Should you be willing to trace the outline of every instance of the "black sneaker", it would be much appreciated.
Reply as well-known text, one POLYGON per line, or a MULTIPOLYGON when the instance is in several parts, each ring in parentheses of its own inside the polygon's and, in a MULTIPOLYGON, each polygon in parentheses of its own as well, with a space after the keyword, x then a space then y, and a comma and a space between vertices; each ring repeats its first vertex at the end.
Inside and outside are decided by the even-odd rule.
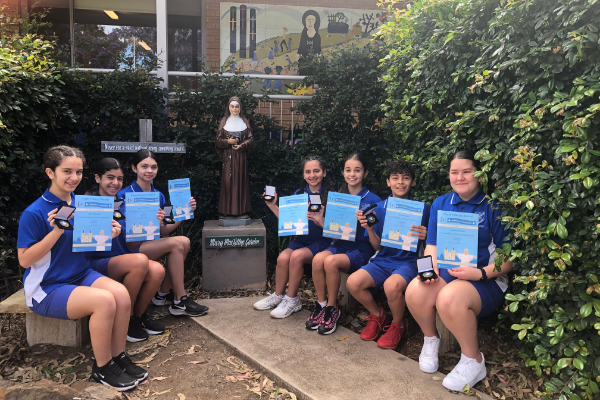
POLYGON ((126 391, 135 388, 138 383, 136 379, 125 372, 112 358, 105 366, 99 368, 95 360, 94 362, 91 375, 89 381, 103 384, 104 385, 109 386, 119 391, 126 391))
POLYGON ((323 317, 324 310, 321 306, 316 300, 314 303, 314 307, 313 311, 307 320, 305 325, 307 329, 312 330, 316 330, 319 326, 323 317))
POLYGON ((148 372, 144 369, 136 364, 129 358, 125 352, 123 352, 117 356, 113 358, 114 362, 117 363, 120 368, 123 369, 126 374, 134 378, 138 382, 145 380, 148 376, 148 372))
POLYGON ((130 319, 129 326, 127 334, 127 342, 138 342, 142 341, 147 340, 149 336, 143 325, 141 318, 133 315, 130 319))
POLYGON ((203 315, 207 313, 208 307, 199 304, 190 299, 188 296, 182 296, 180 299, 180 303, 178 304, 173 303, 169 308, 170 313, 173 315, 183 315, 195 317, 203 315))
POLYGON ((336 331, 337 326, 337 322, 340 316, 340 312, 336 307, 332 306, 327 306, 324 310, 323 318, 318 328, 318 333, 320 334, 327 335, 332 333, 336 331))
POLYGON ((144 330, 150 335, 157 335, 161 334, 165 332, 165 326, 158 322, 149 318, 145 312, 141 317, 141 323, 144 330))
POLYGON ((162 296, 157 292, 153 298, 152 303, 157 306, 169 305, 173 303, 174 298, 174 294, 173 290, 170 290, 166 295, 162 296))

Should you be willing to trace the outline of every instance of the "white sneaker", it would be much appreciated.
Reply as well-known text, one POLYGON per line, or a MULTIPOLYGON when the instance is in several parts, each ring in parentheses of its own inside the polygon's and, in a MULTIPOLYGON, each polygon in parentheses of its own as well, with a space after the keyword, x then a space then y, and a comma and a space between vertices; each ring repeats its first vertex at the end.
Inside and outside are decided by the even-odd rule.
POLYGON ((272 309, 276 307, 282 302, 283 298, 283 296, 279 296, 274 293, 272 294, 271 294, 267 297, 261 300, 254 303, 253 307, 258 310, 268 310, 272 309))
POLYGON ((482 362, 480 363, 475 360, 462 355, 460 361, 448 375, 444 379, 442 383, 444 387, 451 390, 458 391, 463 391, 463 390, 467 384, 471 388, 479 381, 486 377, 487 373, 485 365, 485 361, 482 353, 482 362))
POLYGON ((294 313, 298 312, 302 309, 302 305, 298 296, 295 300, 286 296, 285 296, 279 305, 275 309, 270 312, 270 316, 274 318, 278 318, 279 319, 288 317, 294 313))
POLYGON ((440 337, 430 338, 425 337, 424 343, 419 358, 419 366, 422 371, 428 373, 434 373, 438 370, 439 364, 438 356, 441 343, 441 335, 440 337))

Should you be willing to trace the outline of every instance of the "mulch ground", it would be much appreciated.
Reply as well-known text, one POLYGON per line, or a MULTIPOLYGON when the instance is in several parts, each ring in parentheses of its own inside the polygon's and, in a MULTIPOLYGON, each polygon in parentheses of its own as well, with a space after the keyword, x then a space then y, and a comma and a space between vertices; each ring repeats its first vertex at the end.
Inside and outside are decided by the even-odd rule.
MULTIPOLYGON (((273 379, 250 368, 224 345, 204 331, 198 324, 184 317, 174 317, 168 314, 166 307, 155 307, 151 305, 148 311, 155 318, 159 318, 169 329, 164 335, 151 336, 150 340, 134 344, 128 344, 127 349, 133 360, 149 369, 150 377, 146 382, 126 394, 129 399, 194 399, 274 399, 278 400, 295 399, 295 395, 284 388, 275 386, 273 379)), ((80 380, 87 380, 91 371, 91 347, 76 349, 45 345, 40 345, 29 348, 26 343, 24 317, 20 315, 4 315, 0 321, 0 378, 22 383, 48 379, 71 385, 80 380)), ((523 365, 517 349, 505 341, 494 329, 495 319, 491 318, 480 321, 478 330, 480 343, 485 343, 484 352, 488 369, 488 377, 474 387, 497 399, 537 399, 541 397, 538 390, 543 387, 542 381, 523 365)), ((424 338, 417 324, 409 316, 408 329, 396 351, 417 361, 424 338)), ((364 326, 367 311, 360 307, 349 313, 344 313, 340 321, 345 327, 359 333, 364 326)), ((303 305, 310 310, 315 299, 314 287, 311 280, 304 280, 301 289, 303 305)), ((190 289, 189 294, 201 303, 202 298, 227 297, 238 297, 252 295, 243 291, 236 292, 205 294, 190 289)), ((459 352, 440 357, 440 371, 447 374, 454 366, 460 357, 459 352)))

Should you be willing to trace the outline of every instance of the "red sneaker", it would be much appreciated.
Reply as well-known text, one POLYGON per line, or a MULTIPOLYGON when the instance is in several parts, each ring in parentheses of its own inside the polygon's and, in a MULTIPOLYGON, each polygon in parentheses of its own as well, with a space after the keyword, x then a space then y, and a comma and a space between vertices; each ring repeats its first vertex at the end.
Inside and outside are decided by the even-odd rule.
POLYGON ((380 338, 377 342, 378 347, 386 349, 395 349, 400 341, 402 336, 406 329, 406 320, 401 328, 396 322, 391 322, 387 330, 380 338))
POLYGON ((366 318, 368 322, 365 328, 361 331, 360 336, 362 340, 371 341, 376 340, 379 334, 382 330, 387 318, 385 311, 382 306, 378 304, 381 314, 379 318, 374 314, 370 313, 366 318))

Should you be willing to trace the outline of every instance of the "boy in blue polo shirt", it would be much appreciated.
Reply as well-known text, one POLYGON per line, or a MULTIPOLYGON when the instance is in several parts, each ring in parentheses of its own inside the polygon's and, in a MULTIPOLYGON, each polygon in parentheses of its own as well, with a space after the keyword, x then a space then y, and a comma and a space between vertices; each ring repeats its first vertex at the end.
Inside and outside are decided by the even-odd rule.
MULTIPOLYGON (((366 217, 362 215, 362 211, 357 211, 357 216, 371 244, 378 252, 368 263, 349 277, 347 283, 347 287, 350 293, 370 312, 367 325, 361 332, 361 340, 376 340, 380 333, 388 324, 387 314, 381 305, 376 303, 370 289, 383 285, 393 318, 385 334, 378 340, 377 345, 382 348, 393 349, 397 346, 406 328, 404 320, 405 305, 404 292, 409 283, 417 276, 417 268, 416 263, 417 253, 390 247, 380 246, 388 199, 377 203, 374 212, 379 222, 369 228, 367 224, 366 217)), ((392 197, 413 200, 410 192, 415 183, 413 166, 404 161, 392 161, 387 168, 387 184, 391 189, 392 197)), ((426 224, 429 219, 429 206, 425 204, 421 225, 413 225, 411 229, 412 235, 419 237, 419 250, 422 246, 427 232, 426 224)))

